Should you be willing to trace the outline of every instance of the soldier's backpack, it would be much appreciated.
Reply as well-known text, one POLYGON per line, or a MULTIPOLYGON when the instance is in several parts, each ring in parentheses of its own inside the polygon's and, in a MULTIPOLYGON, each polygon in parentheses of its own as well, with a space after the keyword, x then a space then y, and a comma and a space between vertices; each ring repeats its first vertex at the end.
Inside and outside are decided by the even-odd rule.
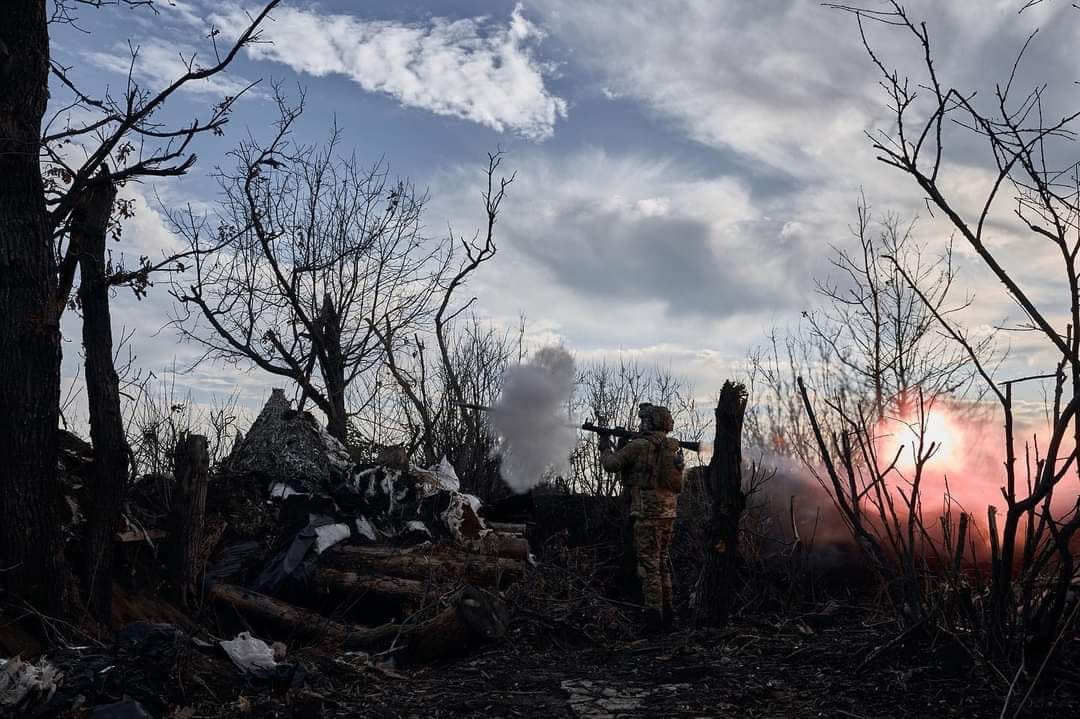
POLYGON ((647 437, 656 453, 656 460, 654 464, 655 475, 653 479, 654 488, 676 493, 680 493, 683 487, 683 471, 684 463, 681 450, 678 441, 672 438, 651 435, 647 437))

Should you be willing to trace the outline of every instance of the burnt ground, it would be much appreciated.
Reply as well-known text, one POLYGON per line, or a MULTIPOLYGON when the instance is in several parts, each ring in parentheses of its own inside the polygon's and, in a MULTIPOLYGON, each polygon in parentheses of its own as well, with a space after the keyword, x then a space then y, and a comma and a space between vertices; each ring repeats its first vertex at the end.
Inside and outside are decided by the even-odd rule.
MULTIPOLYGON (((677 632, 665 637, 573 651, 556 648, 539 653, 520 646, 493 649, 458 664, 421 670, 398 682, 378 681, 376 690, 359 704, 352 700, 339 707, 341 717, 359 709, 367 716, 393 717, 508 716, 593 717, 848 717, 999 717, 1007 686, 987 681, 988 670, 974 666, 971 658, 951 640, 921 637, 917 647, 899 643, 863 662, 894 636, 884 628, 855 622, 808 634, 805 625, 771 626, 766 623, 741 624, 721 632, 677 632)), ((1053 692, 1030 705, 1029 716, 1078 716, 1080 696, 1074 688, 1053 692)))
MULTIPOLYGON (((85 707, 129 697, 139 700, 151 716, 190 719, 201 717, 633 717, 876 717, 1000 717, 1007 684, 947 633, 916 630, 900 636, 892 625, 852 608, 841 608, 827 626, 809 627, 823 620, 742 620, 723 630, 680 630, 661 637, 631 641, 589 640, 576 630, 528 618, 516 622, 508 641, 478 649, 455 661, 415 668, 401 668, 326 646, 293 647, 288 657, 293 672, 268 681, 246 678, 214 650, 159 638, 102 654, 86 649, 72 652, 65 668, 68 699, 80 692, 85 707)), ((1080 689, 1075 680, 1058 671, 1043 674, 1040 696, 1029 699, 1022 716, 1065 717, 1080 715, 1080 689)), ((87 716, 75 709, 59 716, 87 716)))

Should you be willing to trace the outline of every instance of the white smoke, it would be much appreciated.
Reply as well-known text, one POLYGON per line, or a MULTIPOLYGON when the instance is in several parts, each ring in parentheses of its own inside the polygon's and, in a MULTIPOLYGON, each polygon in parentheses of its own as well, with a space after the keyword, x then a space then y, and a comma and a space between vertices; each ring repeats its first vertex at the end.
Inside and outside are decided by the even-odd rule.
POLYGON ((528 363, 511 367, 505 372, 501 396, 489 416, 501 440, 501 474, 508 486, 516 492, 525 492, 540 483, 548 471, 564 471, 568 469, 568 460, 577 440, 577 430, 571 424, 565 408, 574 388, 575 376, 574 359, 563 347, 551 346, 537 351, 528 363))

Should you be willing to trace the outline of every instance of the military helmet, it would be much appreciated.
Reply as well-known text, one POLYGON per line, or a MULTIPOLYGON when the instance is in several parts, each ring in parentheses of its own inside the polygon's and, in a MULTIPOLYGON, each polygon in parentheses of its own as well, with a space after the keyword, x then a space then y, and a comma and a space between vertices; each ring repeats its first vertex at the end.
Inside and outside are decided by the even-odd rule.
POLYGON ((639 406, 638 416, 643 419, 648 417, 654 431, 669 432, 674 429, 674 420, 668 408, 650 403, 641 403, 639 406))

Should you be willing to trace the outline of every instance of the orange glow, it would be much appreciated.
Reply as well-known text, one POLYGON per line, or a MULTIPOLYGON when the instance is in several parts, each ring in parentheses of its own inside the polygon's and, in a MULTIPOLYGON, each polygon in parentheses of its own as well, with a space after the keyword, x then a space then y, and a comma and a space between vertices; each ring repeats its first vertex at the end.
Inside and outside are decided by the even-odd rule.
POLYGON ((917 452, 921 450, 925 454, 932 444, 936 446, 926 465, 928 469, 948 472, 964 462, 964 446, 967 442, 964 429, 950 415, 946 410, 936 408, 925 415, 924 423, 917 417, 901 420, 886 420, 879 424, 878 431, 880 457, 883 463, 889 463, 900 449, 898 467, 905 471, 913 469, 917 452))

